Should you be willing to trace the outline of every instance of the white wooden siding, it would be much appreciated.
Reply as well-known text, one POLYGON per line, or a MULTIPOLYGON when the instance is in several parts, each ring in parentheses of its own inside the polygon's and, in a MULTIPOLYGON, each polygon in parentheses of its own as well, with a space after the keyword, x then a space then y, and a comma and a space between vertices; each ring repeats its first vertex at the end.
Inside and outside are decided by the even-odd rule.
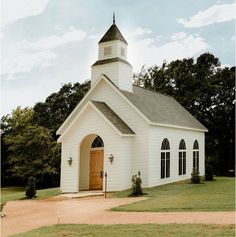
POLYGON ((121 62, 116 62, 94 66, 91 67, 91 87, 92 87, 101 75, 104 74, 120 89, 132 92, 132 68, 131 66, 121 62))
POLYGON ((148 153, 149 131, 149 126, 145 120, 139 115, 137 111, 130 106, 125 99, 121 97, 118 93, 115 92, 107 82, 101 81, 98 86, 97 90, 96 90, 91 94, 89 99, 94 100, 102 101, 106 103, 123 121, 125 121, 128 126, 134 131, 136 135, 133 139, 133 146, 130 159, 131 159, 131 174, 141 171, 143 181, 143 185, 148 185, 148 153))
POLYGON ((150 126, 149 153, 150 154, 149 159, 150 159, 149 164, 149 187, 180 180, 190 178, 193 166, 193 144, 196 139, 199 144, 199 167, 200 175, 204 175, 205 169, 205 145, 204 136, 205 136, 204 132, 191 131, 187 130, 161 127, 155 126, 150 126), (170 146, 170 177, 162 179, 160 177, 161 161, 160 157, 162 140, 165 138, 169 139, 170 146), (179 175, 178 172, 179 168, 178 163, 179 144, 181 139, 184 139, 186 146, 186 175, 179 175))
MULTIPOLYGON (((61 173, 61 192, 77 192, 81 189, 86 188, 88 184, 88 180, 86 177, 79 183, 80 172, 84 172, 84 175, 88 175, 87 171, 82 171, 82 167, 79 169, 80 160, 80 156, 84 152, 80 153, 80 146, 83 140, 87 135, 92 134, 96 134, 100 136, 103 140, 104 144, 104 171, 108 171, 108 182, 107 191, 114 191, 123 189, 126 177, 121 174, 120 170, 121 170, 120 166, 128 168, 123 171, 125 172, 129 171, 130 168, 124 164, 127 160, 127 157, 123 157, 126 152, 121 152, 124 146, 122 138, 104 119, 92 106, 88 106, 69 130, 63 140, 62 144, 61 173), (114 159, 112 165, 109 163, 108 156, 113 153, 114 159), (71 156, 73 160, 71 167, 67 164, 67 160, 71 156)), ((89 164, 83 161, 81 166, 86 167, 89 164)))

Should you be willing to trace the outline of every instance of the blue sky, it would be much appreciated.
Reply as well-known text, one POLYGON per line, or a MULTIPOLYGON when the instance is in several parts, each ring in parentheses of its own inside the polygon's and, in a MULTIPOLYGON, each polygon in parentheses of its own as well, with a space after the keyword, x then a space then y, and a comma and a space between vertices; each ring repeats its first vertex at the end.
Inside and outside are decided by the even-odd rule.
POLYGON ((235 2, 231 0, 200 0, 196 1, 180 0, 95 0, 2 0, 2 16, 0 37, 1 43, 1 92, 2 99, 1 114, 9 113, 18 106, 32 106, 39 101, 44 101, 46 97, 60 88, 62 84, 70 82, 82 82, 90 77, 90 66, 97 60, 97 43, 112 23, 112 11, 116 12, 116 23, 129 44, 128 51, 128 59, 134 68, 134 72, 138 72, 143 65, 150 66, 155 64, 160 65, 164 60, 168 61, 190 57, 197 57, 204 52, 210 52, 219 58, 222 64, 228 66, 234 66, 235 24, 235 2))

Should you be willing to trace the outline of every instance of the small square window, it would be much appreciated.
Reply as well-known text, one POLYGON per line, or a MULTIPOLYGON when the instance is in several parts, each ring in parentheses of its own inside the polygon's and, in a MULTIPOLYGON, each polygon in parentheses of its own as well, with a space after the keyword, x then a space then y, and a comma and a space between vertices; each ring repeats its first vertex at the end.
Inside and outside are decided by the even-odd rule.
POLYGON ((104 56, 108 56, 111 55, 112 47, 111 46, 109 47, 105 47, 104 50, 104 56))
POLYGON ((123 47, 122 46, 120 52, 121 56, 125 57, 123 56, 125 56, 125 48, 123 47))

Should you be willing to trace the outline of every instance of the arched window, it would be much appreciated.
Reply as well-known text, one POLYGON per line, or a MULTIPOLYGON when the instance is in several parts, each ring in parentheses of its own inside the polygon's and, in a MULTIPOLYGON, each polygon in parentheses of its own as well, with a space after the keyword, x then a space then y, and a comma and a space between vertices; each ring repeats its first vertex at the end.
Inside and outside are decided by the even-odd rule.
POLYGON ((199 145, 197 140, 195 140, 193 145, 193 149, 199 149, 199 145))
POLYGON ((91 146, 91 148, 95 148, 104 147, 103 141, 102 140, 100 136, 97 136, 94 140, 91 146))
POLYGON ((169 142, 167 138, 166 138, 162 141, 161 150, 161 179, 170 177, 170 147, 169 142))
POLYGON ((180 141, 179 148, 179 175, 185 175, 186 173, 186 148, 185 141, 183 139, 180 141))
POLYGON ((198 172, 199 170, 199 145, 197 140, 195 140, 193 146, 193 169, 197 170, 198 172))

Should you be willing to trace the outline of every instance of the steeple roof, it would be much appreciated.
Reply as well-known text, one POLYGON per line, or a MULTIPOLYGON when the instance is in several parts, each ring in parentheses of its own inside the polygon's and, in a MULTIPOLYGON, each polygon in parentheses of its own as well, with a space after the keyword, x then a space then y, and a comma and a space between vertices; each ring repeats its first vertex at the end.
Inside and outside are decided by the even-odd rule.
POLYGON ((113 19, 113 24, 111 26, 105 34, 101 39, 99 42, 99 43, 111 41, 115 40, 119 40, 127 44, 128 44, 127 42, 121 33, 116 25, 114 20, 113 19))

